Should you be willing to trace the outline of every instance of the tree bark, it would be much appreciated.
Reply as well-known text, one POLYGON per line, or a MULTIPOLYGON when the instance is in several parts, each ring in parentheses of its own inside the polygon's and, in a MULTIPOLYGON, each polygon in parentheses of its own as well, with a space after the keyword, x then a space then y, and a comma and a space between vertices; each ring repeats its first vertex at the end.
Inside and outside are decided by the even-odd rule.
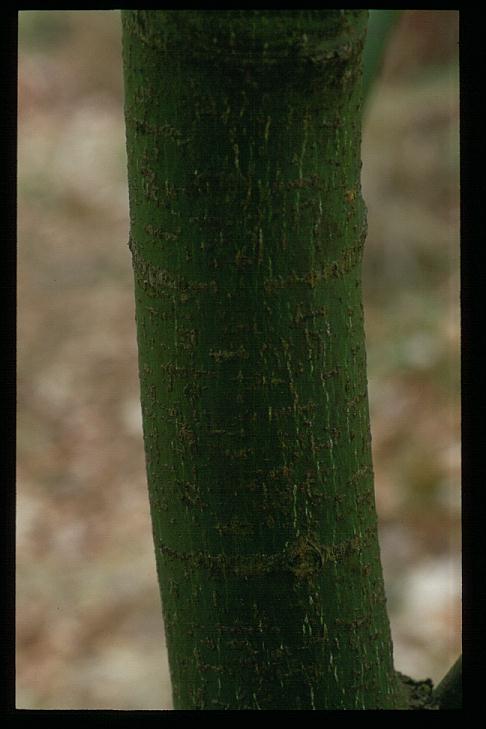
POLYGON ((378 544, 371 455, 361 288, 361 262, 367 219, 360 189, 361 56, 366 28, 367 11, 316 10, 290 11, 184 11, 123 11, 125 99, 131 227, 130 242, 134 267, 141 395, 150 503, 175 709, 380 709, 403 707, 403 695, 394 669, 378 544))

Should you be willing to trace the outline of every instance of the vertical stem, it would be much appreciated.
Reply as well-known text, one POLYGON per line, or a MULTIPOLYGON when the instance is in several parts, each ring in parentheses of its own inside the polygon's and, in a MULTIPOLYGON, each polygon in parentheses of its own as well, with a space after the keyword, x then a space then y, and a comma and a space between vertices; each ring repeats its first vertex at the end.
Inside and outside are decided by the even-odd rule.
POLYGON ((371 457, 361 287, 361 260, 367 222, 360 187, 361 58, 367 11, 198 11, 123 11, 125 97, 131 225, 143 421, 151 511, 175 705, 179 709, 358 709, 398 707, 402 698, 392 663, 392 650, 379 555, 371 457))

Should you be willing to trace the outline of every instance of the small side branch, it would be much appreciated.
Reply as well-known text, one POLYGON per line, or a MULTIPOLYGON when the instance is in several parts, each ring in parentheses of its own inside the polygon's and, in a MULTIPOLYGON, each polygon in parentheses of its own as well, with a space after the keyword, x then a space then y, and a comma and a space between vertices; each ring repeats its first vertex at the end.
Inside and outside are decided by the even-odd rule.
POLYGON ((401 10, 371 10, 369 16, 367 36, 364 49, 363 58, 363 88, 364 100, 366 104, 375 80, 378 75, 382 65, 389 39, 400 17, 401 10))
POLYGON ((458 709, 462 709, 462 654, 454 664, 436 688, 434 692, 434 697, 440 710, 458 709))

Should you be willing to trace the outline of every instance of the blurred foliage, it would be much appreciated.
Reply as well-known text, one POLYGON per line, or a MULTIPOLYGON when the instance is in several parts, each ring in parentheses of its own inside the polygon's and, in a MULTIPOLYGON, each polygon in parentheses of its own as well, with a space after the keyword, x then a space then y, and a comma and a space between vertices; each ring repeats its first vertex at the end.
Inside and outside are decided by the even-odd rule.
POLYGON ((73 16, 66 12, 53 14, 55 13, 43 12, 24 12, 19 15, 20 30, 23 46, 28 53, 36 50, 52 52, 57 47, 67 44, 75 31, 75 24, 73 21, 73 16))
MULTIPOLYGON (((115 11, 64 11, 21 11, 19 29, 19 170, 18 325, 17 706, 24 708, 170 708, 170 694, 146 489, 139 400, 131 263, 127 245, 128 221, 119 14, 115 11)), ((370 218, 364 265, 365 314, 376 492, 384 567, 397 669, 416 678, 440 679, 460 648, 459 198, 457 11, 403 11, 385 55, 384 66, 376 82, 363 133, 363 187, 370 218)))

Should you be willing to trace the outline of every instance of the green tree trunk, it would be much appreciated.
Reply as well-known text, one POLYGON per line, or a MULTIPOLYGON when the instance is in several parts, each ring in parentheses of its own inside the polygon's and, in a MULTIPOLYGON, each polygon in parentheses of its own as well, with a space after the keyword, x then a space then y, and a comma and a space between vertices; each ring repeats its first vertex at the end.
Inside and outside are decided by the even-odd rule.
POLYGON ((176 709, 380 709, 402 707, 402 691, 394 668, 378 545, 371 456, 361 288, 361 261, 367 219, 360 189, 361 56, 367 23, 367 11, 123 11, 125 98, 131 228, 145 449, 155 547, 176 709))

